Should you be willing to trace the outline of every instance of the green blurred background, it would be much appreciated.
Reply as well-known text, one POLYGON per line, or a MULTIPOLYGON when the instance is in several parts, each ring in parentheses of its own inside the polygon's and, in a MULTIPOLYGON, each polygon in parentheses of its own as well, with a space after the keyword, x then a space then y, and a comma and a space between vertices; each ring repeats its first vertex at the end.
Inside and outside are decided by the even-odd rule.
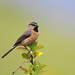
MULTIPOLYGON (((75 1, 73 0, 29 0, 0 0, 0 57, 8 50, 9 50, 21 34, 26 30, 29 23, 32 22, 37 22, 40 27, 39 26, 40 35, 38 39, 38 45, 43 45, 45 48, 39 51, 43 52, 43 55, 34 59, 39 61, 43 64, 47 64, 47 68, 46 66, 43 70, 47 71, 42 74, 45 75, 75 75, 75 1)), ((13 71, 15 71, 17 68, 24 60, 21 56, 22 51, 17 51, 15 48, 12 52, 3 59, 0 59, 0 75, 11 75, 13 71)), ((17 75, 24 75, 24 72, 20 70, 19 70, 14 74, 17 75)), ((29 63, 27 63, 22 66, 27 68, 29 63)))

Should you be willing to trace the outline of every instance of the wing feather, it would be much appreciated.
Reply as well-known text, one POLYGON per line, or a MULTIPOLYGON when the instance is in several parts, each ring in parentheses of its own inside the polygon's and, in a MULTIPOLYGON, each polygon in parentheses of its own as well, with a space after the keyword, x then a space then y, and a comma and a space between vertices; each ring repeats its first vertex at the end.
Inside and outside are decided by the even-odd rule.
POLYGON ((25 31, 18 39, 15 43, 14 46, 20 44, 22 41, 31 36, 31 29, 30 31, 29 29, 25 31))

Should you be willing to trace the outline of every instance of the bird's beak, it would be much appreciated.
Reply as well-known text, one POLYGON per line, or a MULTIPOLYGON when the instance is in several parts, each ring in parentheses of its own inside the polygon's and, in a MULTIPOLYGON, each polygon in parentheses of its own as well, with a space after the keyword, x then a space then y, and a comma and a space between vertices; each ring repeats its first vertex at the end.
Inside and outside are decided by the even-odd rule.
POLYGON ((39 25, 35 26, 38 27, 39 27, 39 25))

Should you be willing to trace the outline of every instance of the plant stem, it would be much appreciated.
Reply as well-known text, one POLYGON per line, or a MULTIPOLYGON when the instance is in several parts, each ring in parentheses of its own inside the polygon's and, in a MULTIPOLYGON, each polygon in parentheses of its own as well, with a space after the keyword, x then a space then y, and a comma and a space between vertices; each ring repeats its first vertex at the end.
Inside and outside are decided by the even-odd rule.
POLYGON ((32 64, 33 66, 33 56, 31 54, 31 61, 30 61, 32 64))

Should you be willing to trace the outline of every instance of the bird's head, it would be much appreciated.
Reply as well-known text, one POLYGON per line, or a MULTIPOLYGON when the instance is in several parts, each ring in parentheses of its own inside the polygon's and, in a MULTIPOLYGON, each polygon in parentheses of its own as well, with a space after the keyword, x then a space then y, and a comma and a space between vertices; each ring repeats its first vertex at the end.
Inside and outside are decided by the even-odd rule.
POLYGON ((38 32, 38 27, 39 27, 37 23, 35 22, 33 22, 28 25, 28 26, 30 29, 35 31, 38 32))

